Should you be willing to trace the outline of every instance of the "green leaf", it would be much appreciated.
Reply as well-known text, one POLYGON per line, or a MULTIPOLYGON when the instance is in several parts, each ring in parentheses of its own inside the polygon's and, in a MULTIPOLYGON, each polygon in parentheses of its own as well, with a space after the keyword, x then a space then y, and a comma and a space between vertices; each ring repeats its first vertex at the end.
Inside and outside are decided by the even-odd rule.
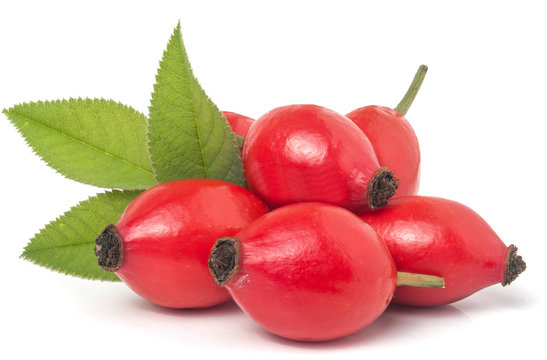
POLYGON ((44 267, 63 273, 84 278, 111 281, 119 280, 115 274, 105 271, 98 266, 94 251, 95 241, 97 237, 108 224, 115 224, 127 206, 141 192, 137 191, 121 191, 116 190, 99 194, 81 202, 57 219, 51 222, 34 237, 25 248, 21 257, 44 267))
POLYGON ((148 127, 149 149, 157 182, 163 182, 186 178, 213 178, 232 182, 244 186, 245 182, 239 150, 238 141, 222 114, 205 93, 194 76, 183 43, 179 23, 171 37, 159 67, 151 102, 148 127))
POLYGON ((243 146, 244 140, 245 138, 241 136, 237 135, 236 136, 236 140, 237 138, 239 148, 241 149, 243 146))
POLYGON ((129 189, 144 189, 154 185, 155 181, 147 149, 146 128, 146 117, 133 109, 110 100, 98 99, 71 99, 51 102, 35 102, 18 105, 3 111, 22 135, 33 150, 50 166, 68 178, 99 187, 129 189))

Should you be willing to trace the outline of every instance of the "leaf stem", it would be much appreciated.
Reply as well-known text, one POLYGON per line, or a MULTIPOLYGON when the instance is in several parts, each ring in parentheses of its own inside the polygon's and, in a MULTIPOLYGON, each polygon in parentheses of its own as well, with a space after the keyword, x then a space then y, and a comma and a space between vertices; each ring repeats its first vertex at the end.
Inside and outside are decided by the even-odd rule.
POLYGON ((426 65, 421 65, 418 69, 414 78, 409 88, 403 98, 400 102, 395 109, 397 111, 403 115, 407 113, 415 98, 421 86, 427 72, 428 68, 426 65))

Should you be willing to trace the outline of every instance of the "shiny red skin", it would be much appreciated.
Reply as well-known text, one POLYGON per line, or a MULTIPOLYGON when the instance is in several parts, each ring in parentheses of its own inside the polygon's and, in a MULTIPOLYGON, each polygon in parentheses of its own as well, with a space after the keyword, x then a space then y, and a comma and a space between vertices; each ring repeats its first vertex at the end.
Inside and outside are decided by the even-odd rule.
POLYGON ((267 206, 256 196, 249 191, 234 184, 217 180, 201 179, 191 179, 168 182, 152 187, 137 197, 127 208, 119 220, 116 226, 123 239, 124 246, 122 266, 116 273, 130 288, 143 297, 154 303, 170 308, 195 308, 208 307, 227 301, 230 297, 226 290, 217 286, 211 278, 207 265, 208 255, 213 244, 217 237, 234 235, 251 222, 268 211, 267 206))
POLYGON ((373 147, 381 166, 388 167, 400 181, 395 197, 411 195, 416 195, 418 192, 420 176, 420 152, 418 140, 410 124, 402 114, 393 109, 386 107, 373 105, 356 109, 345 116, 350 119, 363 131, 370 141, 373 147))
POLYGON ((369 181, 380 166, 370 142, 354 123, 342 115, 326 108, 314 105, 291 105, 274 109, 259 118, 250 128, 243 147, 242 154, 248 187, 257 194, 269 205, 274 208, 291 203, 313 201, 325 202, 341 206, 353 211, 366 207, 369 181))
POLYGON ((488 286, 502 282, 504 278, 507 247, 485 221, 471 209, 457 202, 433 197, 410 196, 394 199, 387 206, 372 214, 364 214, 360 217, 373 228, 385 241, 399 271, 434 275, 444 277, 445 289, 438 289, 411 287, 399 287, 393 299, 395 303, 418 306, 430 306, 448 304, 464 298, 488 286))
POLYGON ((241 245, 240 269, 226 286, 235 301, 246 313, 267 330, 285 338, 302 341, 322 341, 334 339, 359 331, 380 316, 390 302, 396 286, 396 270, 392 259, 385 245, 373 230, 356 216, 343 208, 321 203, 300 203, 286 206, 275 210, 257 220, 236 235, 241 245))
POLYGON ((223 116, 225 117, 233 132, 237 135, 245 138, 250 127, 254 122, 255 120, 251 118, 232 112, 222 111, 223 116))

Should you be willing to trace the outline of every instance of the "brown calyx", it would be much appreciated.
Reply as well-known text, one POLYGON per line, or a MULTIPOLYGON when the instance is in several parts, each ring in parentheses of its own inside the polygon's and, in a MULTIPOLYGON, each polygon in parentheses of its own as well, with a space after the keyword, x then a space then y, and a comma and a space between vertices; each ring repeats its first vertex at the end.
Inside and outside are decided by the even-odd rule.
POLYGON ((504 286, 508 285, 516 279, 526 268, 526 264, 520 255, 516 254, 518 249, 515 245, 510 245, 507 250, 505 262, 505 275, 502 284, 504 286))
POLYGON ((223 237, 216 240, 211 251, 208 262, 208 266, 211 274, 215 282, 220 286, 226 285, 235 275, 239 271, 240 248, 239 240, 234 237, 223 237))
POLYGON ((95 254, 98 260, 98 265, 102 267, 106 271, 111 272, 115 272, 119 270, 122 264, 123 258, 123 239, 115 225, 109 224, 97 238, 95 242, 95 254))
POLYGON ((367 204, 370 209, 375 209, 387 205, 387 201, 394 195, 399 185, 400 181, 387 167, 381 167, 373 175, 368 185, 368 193, 367 204))

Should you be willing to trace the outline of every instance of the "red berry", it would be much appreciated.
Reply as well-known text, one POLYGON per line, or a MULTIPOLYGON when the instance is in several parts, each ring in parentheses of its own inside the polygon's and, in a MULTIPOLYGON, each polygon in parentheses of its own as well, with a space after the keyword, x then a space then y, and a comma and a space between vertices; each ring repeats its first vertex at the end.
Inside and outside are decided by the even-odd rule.
POLYGON ((236 302, 246 313, 267 330, 282 337, 303 341, 320 341, 333 339, 356 332, 374 321, 385 309, 390 302, 397 282, 397 275, 393 261, 385 245, 370 226, 345 209, 331 205, 319 203, 303 203, 290 205, 277 209, 255 221, 234 237, 217 239, 209 259, 209 267, 216 282, 226 287, 236 302))
POLYGON ((380 165, 390 168, 401 180, 395 196, 413 195, 417 194, 419 185, 420 165, 420 152, 417 138, 411 126, 404 116, 395 110, 385 107, 371 105, 353 111, 346 116, 355 122, 358 127, 367 135, 377 155, 380 165))
POLYGON ((405 119, 404 115, 410 106, 418 91, 428 68, 423 64, 419 69, 407 93, 399 105, 395 110, 387 107, 373 105, 360 108, 353 111, 346 115, 350 119, 363 131, 371 142, 380 164, 392 170, 401 181, 395 196, 416 195, 418 191, 420 171, 420 152, 418 140, 409 122, 405 119))
POLYGON ((393 199, 388 206, 373 214, 364 214, 360 217, 375 229, 378 234, 384 239, 399 271, 415 272, 440 276, 445 278, 445 289, 399 288, 394 295, 394 302, 407 305, 428 306, 446 304, 462 299, 490 285, 501 283, 505 286, 512 282, 527 267, 521 257, 517 255, 515 245, 507 247, 490 227, 477 213, 460 203, 439 198, 414 196, 393 199))
POLYGON ((242 154, 246 175, 247 185, 272 207, 277 207, 295 202, 318 201, 338 205, 354 211, 365 207, 374 208, 384 206, 396 190, 397 181, 387 168, 381 168, 369 140, 357 126, 346 117, 326 108, 314 105, 291 105, 275 109, 262 116, 250 128, 243 147, 242 154))
POLYGON ((222 111, 223 116, 225 117, 233 132, 237 135, 245 138, 250 127, 254 123, 254 119, 232 112, 222 111))
POLYGON ((207 266, 209 252, 215 240, 221 236, 232 236, 252 221, 268 211, 266 205, 257 197, 249 191, 236 185, 222 181, 205 179, 191 179, 168 182, 153 187, 139 195, 127 208, 115 226, 110 224, 97 239, 95 251, 101 266, 108 271, 114 271, 130 288, 143 297, 159 305, 175 308, 192 308, 212 306, 229 300, 229 294, 223 289, 218 287, 211 278, 207 266))

